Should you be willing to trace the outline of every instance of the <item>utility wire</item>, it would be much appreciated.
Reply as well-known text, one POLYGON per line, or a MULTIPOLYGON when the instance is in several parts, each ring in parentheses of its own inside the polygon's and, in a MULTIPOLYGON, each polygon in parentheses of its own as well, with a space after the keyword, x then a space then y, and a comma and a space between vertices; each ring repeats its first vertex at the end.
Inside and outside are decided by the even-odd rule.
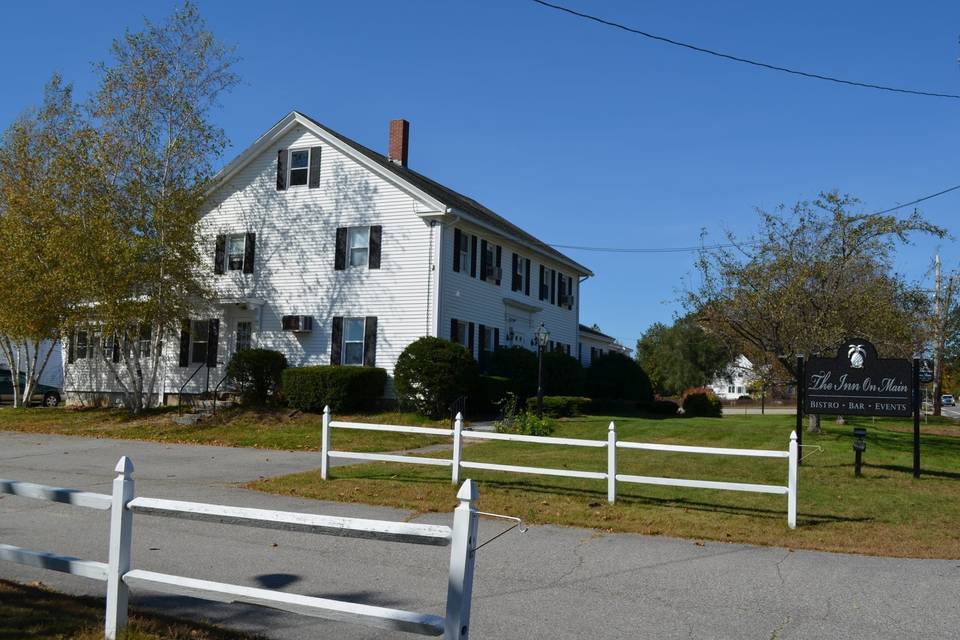
MULTIPOLYGON (((682 253, 716 249, 729 248, 740 246, 752 246, 759 243, 753 242, 745 242, 743 243, 730 243, 681 247, 645 248, 631 248, 599 247, 556 244, 548 244, 548 246, 558 249, 567 249, 611 253, 682 253)), ((882 215, 935 198, 954 191, 960 190, 960 184, 948 188, 887 209, 867 214, 863 217, 870 217, 882 215)))
POLYGON ((864 88, 929 97, 934 97, 960 100, 960 95, 900 88, 843 79, 825 75, 783 67, 737 56, 660 36, 592 15, 581 12, 543 0, 531 0, 537 4, 578 17, 616 28, 654 40, 736 62, 804 77, 864 88))

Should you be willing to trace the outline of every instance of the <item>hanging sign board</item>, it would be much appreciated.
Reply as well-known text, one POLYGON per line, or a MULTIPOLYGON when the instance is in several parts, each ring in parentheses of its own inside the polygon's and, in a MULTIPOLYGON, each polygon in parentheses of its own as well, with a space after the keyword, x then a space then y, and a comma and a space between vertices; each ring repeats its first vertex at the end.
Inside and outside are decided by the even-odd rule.
POLYGON ((932 382, 934 378, 932 360, 926 359, 921 361, 918 377, 921 384, 928 384, 932 382))
POLYGON ((913 374, 911 362, 905 359, 880 359, 872 343, 862 339, 849 339, 841 344, 836 358, 810 358, 805 367, 804 411, 808 414, 852 415, 908 417, 913 414, 913 374))

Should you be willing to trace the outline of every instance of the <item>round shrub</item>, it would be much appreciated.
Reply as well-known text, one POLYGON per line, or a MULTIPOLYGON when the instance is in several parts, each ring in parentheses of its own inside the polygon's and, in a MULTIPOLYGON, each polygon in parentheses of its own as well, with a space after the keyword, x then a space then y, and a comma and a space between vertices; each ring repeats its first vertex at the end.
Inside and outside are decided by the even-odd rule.
POLYGON ((227 365, 226 373, 236 390, 247 400, 263 403, 276 394, 282 384, 282 374, 287 366, 287 360, 282 352, 266 349, 244 349, 234 353, 227 365))
POLYGON ((399 356, 394 369, 394 387, 400 405, 415 409, 418 413, 436 419, 445 415, 449 406, 460 396, 469 395, 477 388, 479 372, 477 363, 466 349, 461 345, 435 337, 423 337, 409 344, 399 356))
POLYGON ((382 397, 387 377, 386 372, 383 368, 327 365, 286 369, 283 373, 283 386, 285 395, 290 406, 307 412, 322 412, 325 405, 330 407, 332 412, 345 412, 372 409, 382 397))
POLYGON ((704 387, 690 388, 683 395, 682 405, 685 417, 722 417, 722 403, 712 389, 704 387))
POLYGON ((544 376, 543 381, 544 393, 554 396, 572 396, 581 394, 583 385, 583 368, 577 359, 558 351, 544 352, 543 357, 544 376))
POLYGON ((597 357, 586 371, 586 385, 589 397, 596 399, 615 399, 642 402, 651 402, 653 398, 653 392, 650 379, 637 362, 628 356, 614 352, 610 352, 597 357))

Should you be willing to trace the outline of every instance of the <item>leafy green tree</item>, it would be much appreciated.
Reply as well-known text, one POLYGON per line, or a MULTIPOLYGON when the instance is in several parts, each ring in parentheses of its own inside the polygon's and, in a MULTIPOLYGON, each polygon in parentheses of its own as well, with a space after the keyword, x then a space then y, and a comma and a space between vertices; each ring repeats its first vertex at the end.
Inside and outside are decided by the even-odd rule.
POLYGON ((921 350, 929 308, 927 294, 895 272, 892 265, 897 244, 907 242, 913 233, 944 237, 945 230, 930 223, 916 212, 903 219, 890 215, 869 215, 853 213, 860 201, 850 196, 833 192, 820 194, 812 203, 802 201, 789 209, 782 207, 773 212, 761 212, 758 234, 746 240, 728 232, 728 245, 702 250, 697 264, 701 283, 685 290, 685 305, 710 330, 775 359, 796 380, 796 356, 830 354, 846 336, 859 335, 871 340, 886 357, 909 356, 921 350))
POLYGON ((731 342, 704 330, 693 316, 685 316, 675 321, 671 326, 655 323, 637 340, 636 351, 637 360, 649 376, 655 392, 662 395, 679 395, 684 389, 704 386, 722 375, 737 354, 731 342))
POLYGON ((628 400, 642 402, 652 402, 653 392, 649 377, 635 360, 623 354, 615 352, 608 352, 594 359, 585 371, 586 389, 590 397, 594 399, 628 400))

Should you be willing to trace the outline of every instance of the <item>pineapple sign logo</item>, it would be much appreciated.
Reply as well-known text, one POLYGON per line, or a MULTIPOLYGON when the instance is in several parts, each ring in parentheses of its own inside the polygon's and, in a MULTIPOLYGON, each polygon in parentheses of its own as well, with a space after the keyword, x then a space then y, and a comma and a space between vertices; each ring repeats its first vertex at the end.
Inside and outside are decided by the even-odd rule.
POLYGON ((866 355, 865 346, 862 344, 849 344, 848 357, 850 361, 850 367, 856 369, 863 369, 866 355))

